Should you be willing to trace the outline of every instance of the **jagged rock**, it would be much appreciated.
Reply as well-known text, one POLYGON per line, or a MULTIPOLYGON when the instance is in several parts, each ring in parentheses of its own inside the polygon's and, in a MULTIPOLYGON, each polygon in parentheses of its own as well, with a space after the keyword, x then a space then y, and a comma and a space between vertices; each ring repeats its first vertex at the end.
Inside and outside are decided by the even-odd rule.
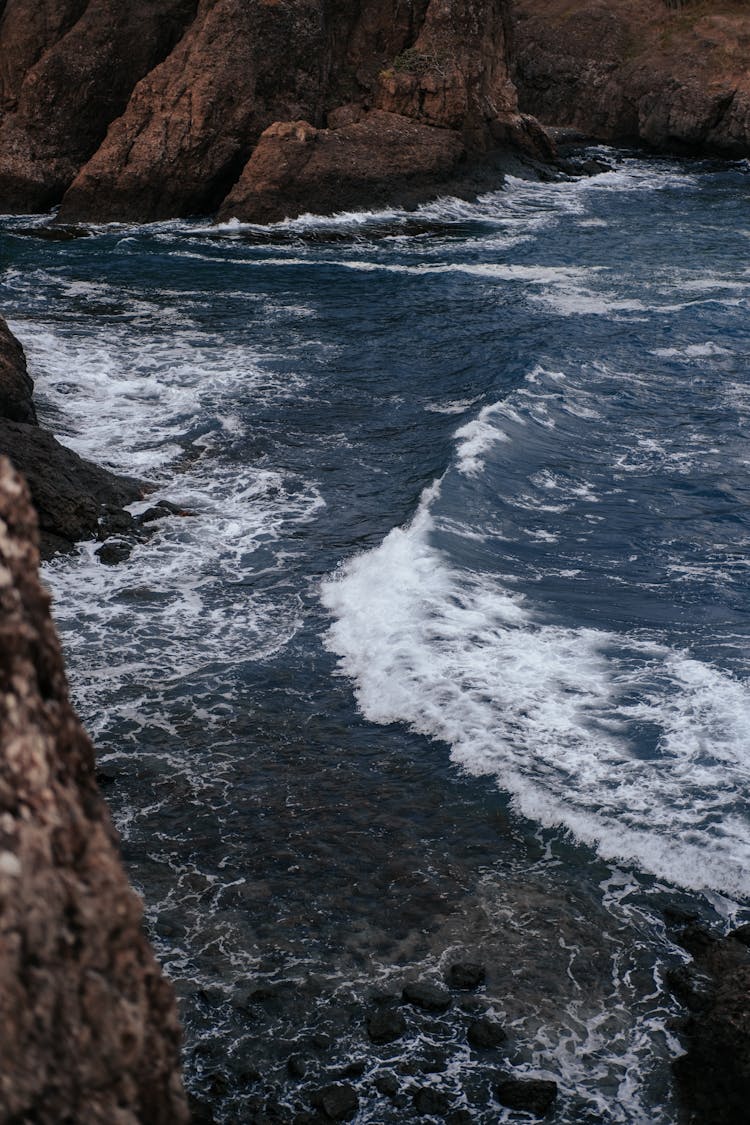
POLYGON ((403 990, 403 998, 405 1002, 427 1011, 441 1013, 447 1011, 451 1004, 451 997, 449 992, 442 986, 426 981, 414 981, 407 984, 403 990))
POLYGON ((450 1098, 445 1092, 434 1087, 423 1087, 416 1090, 413 1095, 414 1106, 417 1113, 421 1116, 443 1117, 450 1109, 450 1098))
POLYGON ((367 1017, 367 1029, 369 1037, 375 1044, 384 1044, 392 1042, 400 1038, 406 1032, 406 1022, 403 1016, 399 1011, 385 1005, 378 1008, 367 1017))
POLYGON ((311 1102, 315 1108, 319 1110, 330 1120, 339 1121, 350 1120, 355 1114, 360 1103, 355 1090, 348 1084, 333 1084, 313 1092, 311 1096, 311 1102))
POLYGON ((506 1041, 507 1035, 503 1026, 495 1020, 484 1015, 471 1023, 467 1032, 467 1038, 472 1047, 479 1049, 494 1049, 506 1041))
POLYGON ((276 123, 264 132, 240 179, 218 211, 220 221, 234 218, 257 223, 273 222, 311 210, 320 213, 330 213, 364 206, 376 207, 387 203, 404 206, 412 205, 436 190, 436 186, 454 174, 466 151, 459 133, 421 124, 402 116, 373 109, 361 120, 336 130, 318 130, 305 121, 276 123))
POLYGON ((409 202, 434 196, 464 150, 472 154, 509 146, 546 158, 551 151, 548 140, 536 124, 518 112, 508 64, 508 0, 468 0, 460 6, 447 0, 361 0, 355 5, 342 0, 200 0, 189 26, 170 54, 135 85, 124 113, 112 122, 100 146, 69 180, 59 213, 60 220, 147 220, 210 212, 221 206, 222 216, 284 215, 336 207, 344 197, 361 206, 370 189, 375 204, 383 200, 390 175, 395 198, 409 202), (315 134, 326 174, 293 153, 294 167, 307 168, 307 178, 296 184, 290 168, 269 178, 273 159, 286 151, 279 138, 295 132, 303 120, 315 134), (348 135, 368 111, 384 111, 415 126, 438 127, 449 134, 443 145, 428 131, 407 143, 385 127, 388 118, 369 115, 367 129, 348 135), (269 187, 265 208, 256 203, 259 183, 269 187), (347 161, 354 149, 359 166, 347 180, 347 161), (346 181, 337 194, 331 179, 339 169, 346 181), (402 153, 389 161, 389 148, 395 141, 402 153), (366 159, 361 148, 369 141, 373 151, 366 159), (417 162, 411 174, 405 160, 410 156, 417 162), (273 200, 270 193, 283 191, 287 194, 273 200))
POLYGON ((496 1084, 494 1091, 496 1099, 503 1105, 509 1108, 519 1110, 542 1117, 548 1113, 557 1098, 558 1090, 557 1084, 552 1081, 537 1079, 526 1079, 511 1077, 505 1077, 496 1084))
POLYGON ((479 962, 469 961, 459 961, 450 965, 447 975, 447 981, 451 988, 466 990, 472 990, 478 988, 485 981, 485 966, 479 962))
POLYGON ((43 558, 60 551, 70 550, 77 540, 105 535, 118 526, 123 530, 132 526, 133 518, 121 507, 142 497, 142 485, 137 481, 117 476, 83 459, 62 445, 49 433, 38 426, 31 396, 33 384, 28 374, 23 349, 0 317, 0 453, 9 457, 17 469, 26 477, 39 518, 43 558))
POLYGON ((33 382, 28 374, 25 357, 20 343, 10 331, 5 320, 0 316, 0 417, 10 420, 35 425, 37 421, 36 414, 32 399, 33 389, 33 382))
POLYGON ((48 556, 58 550, 69 550, 76 541, 96 537, 99 518, 106 506, 119 507, 141 498, 142 486, 136 481, 118 477, 79 456, 59 443, 50 433, 38 427, 0 420, 0 453, 9 457, 15 466, 27 479, 39 517, 44 555, 48 556))
POLYGON ((93 750, 70 705, 60 648, 49 614, 49 597, 38 581, 37 525, 27 488, 6 459, 0 457, 0 925, 4 936, 0 953, 0 1120, 53 1125, 72 1120, 78 1125, 179 1125, 189 1119, 179 1073, 179 1030, 172 991, 161 974, 142 932, 142 904, 127 883, 111 822, 95 783, 93 750))
POLYGON ((680 973, 670 975, 669 981, 678 996, 691 1010, 683 1028, 687 1053, 673 1063, 680 1094, 688 1113, 688 1120, 697 1124, 710 1121, 714 1125, 745 1125, 750 1098, 750 948, 731 934, 723 938, 691 925, 683 934, 681 940, 694 956, 694 962, 680 973))
POLYGON ((195 0, 88 0, 41 0, 31 5, 25 0, 7 0, 0 21, 0 56, 3 60, 0 82, 3 113, 0 123, 0 205, 5 211, 27 212, 44 210, 58 201, 80 167, 103 141, 109 124, 124 110, 135 83, 168 53, 195 10, 195 0))
POLYGON ((641 0, 622 0, 616 5, 597 0, 518 0, 516 9, 514 74, 522 108, 547 124, 570 126, 593 138, 618 142, 643 142, 655 148, 680 152, 746 156, 750 148, 750 77, 746 63, 750 40, 750 13, 735 5, 670 7, 641 0))

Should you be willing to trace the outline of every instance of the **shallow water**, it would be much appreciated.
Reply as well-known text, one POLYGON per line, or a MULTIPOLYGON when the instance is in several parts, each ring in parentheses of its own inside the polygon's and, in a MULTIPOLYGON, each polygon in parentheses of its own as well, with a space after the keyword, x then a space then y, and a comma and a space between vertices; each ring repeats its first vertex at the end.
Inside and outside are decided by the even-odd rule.
POLYGON ((251 1121, 255 1106, 276 1100, 288 1117, 314 1087, 354 1067, 362 1123, 410 1120, 414 1086, 440 1085, 479 1122, 522 1120, 492 1101, 491 1079, 508 1067, 558 1080, 562 1091, 551 1122, 677 1122, 669 1065, 679 1047, 663 970, 682 959, 660 911, 675 902, 722 926, 748 917, 748 564, 749 287, 746 165, 680 165, 622 157, 612 173, 574 184, 514 183, 474 204, 446 200, 418 211, 302 219, 267 229, 182 223, 90 229, 62 243, 45 240, 45 219, 2 221, 1 306, 28 350, 42 420, 81 454, 145 479, 191 514, 161 521, 156 534, 116 568, 100 565, 93 544, 46 566, 78 708, 95 739, 131 875, 144 895, 149 931, 181 997, 189 1084, 222 1121, 251 1121), (469 1000, 439 1017, 411 1012, 406 1040, 385 1048, 370 1045, 363 1025, 375 991, 391 992, 415 974, 436 977, 463 950, 487 963, 487 983, 479 998, 510 1030, 505 1050, 476 1053, 466 1044, 469 1000), (402 1089, 395 1103, 377 1091, 374 1079, 395 1069, 402 1089), (305 1078, 289 1075, 289 1056, 304 1060, 305 1078))

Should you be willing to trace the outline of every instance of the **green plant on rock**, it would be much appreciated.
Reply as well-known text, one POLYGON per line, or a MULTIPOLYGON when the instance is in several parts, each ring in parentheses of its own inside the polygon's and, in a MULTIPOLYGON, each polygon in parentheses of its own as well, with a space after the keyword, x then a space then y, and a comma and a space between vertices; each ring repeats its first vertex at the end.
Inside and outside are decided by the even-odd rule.
POLYGON ((450 60, 445 53, 439 52, 424 53, 413 46, 406 49, 394 58, 390 70, 395 73, 408 73, 416 75, 436 74, 445 77, 450 65, 450 60))

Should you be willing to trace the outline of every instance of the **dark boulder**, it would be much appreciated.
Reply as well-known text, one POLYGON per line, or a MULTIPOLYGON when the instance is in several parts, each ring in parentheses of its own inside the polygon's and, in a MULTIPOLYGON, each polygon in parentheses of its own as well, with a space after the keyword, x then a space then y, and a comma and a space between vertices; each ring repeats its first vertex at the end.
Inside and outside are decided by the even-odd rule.
POLYGON ((0 418, 34 425, 37 421, 36 414, 32 399, 33 382, 28 374, 24 352, 19 342, 10 331, 4 319, 0 316, 0 418))
POLYGON ((332 1084, 315 1091, 311 1096, 311 1104, 330 1120, 337 1121, 343 1121, 350 1120, 357 1112, 359 1105, 359 1099, 353 1087, 347 1084, 332 1084))
POLYGON ((507 1035, 503 1026, 495 1020, 486 1015, 473 1021, 470 1025, 467 1032, 467 1038, 472 1047, 479 1049, 493 1049, 505 1042, 507 1035))
POLYGON ((421 1116, 443 1117, 450 1109, 452 1099, 443 1091, 434 1087, 428 1086, 417 1089, 413 1095, 414 1106, 417 1113, 421 1116))
POLYGON ((466 990, 472 990, 477 988, 485 982, 485 966, 479 962, 471 961, 454 962, 449 968, 447 975, 447 982, 451 988, 466 990))
POLYGON ((389 1006, 384 1005, 379 1007, 367 1017, 367 1031, 370 1039, 377 1044, 385 1044, 399 1039, 406 1032, 406 1022, 401 1012, 389 1006))
POLYGON ((426 1011, 440 1013, 447 1011, 451 1005, 451 997, 449 992, 443 987, 427 981, 416 981, 408 983, 404 988, 402 995, 405 1002, 426 1011))
POLYGON ((526 1112, 542 1117, 548 1113, 557 1098, 558 1090, 557 1084, 553 1081, 510 1077, 505 1077, 496 1084, 494 1090, 496 1099, 503 1105, 509 1108, 526 1112))

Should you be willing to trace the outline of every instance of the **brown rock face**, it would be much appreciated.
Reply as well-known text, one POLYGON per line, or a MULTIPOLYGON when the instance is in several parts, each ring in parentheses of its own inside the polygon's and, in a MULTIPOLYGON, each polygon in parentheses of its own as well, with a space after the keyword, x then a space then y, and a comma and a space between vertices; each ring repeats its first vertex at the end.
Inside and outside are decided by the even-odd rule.
POLYGON ((443 182, 456 168, 466 149, 458 132, 423 125, 399 115, 373 110, 360 120, 337 129, 318 130, 305 121, 276 123, 264 132, 240 180, 223 204, 218 218, 229 219, 238 216, 247 221, 263 223, 281 220, 288 215, 297 215, 313 206, 317 212, 331 213, 360 205, 365 198, 372 207, 387 202, 406 206, 424 197, 436 182, 443 182))
POLYGON ((47 431, 38 426, 32 398, 33 383, 28 374, 22 346, 9 330, 5 321, 0 316, 0 453, 9 457, 17 469, 26 477, 40 520, 43 556, 48 557, 60 550, 69 550, 75 542, 96 535, 101 514, 117 510, 142 496, 142 488, 138 481, 119 477, 83 459, 62 445, 47 431))
POLYGON ((0 1120, 45 1125, 178 1125, 188 1120, 179 1072, 179 1031, 173 997, 143 936, 140 901, 127 884, 107 811, 95 785, 93 750, 70 705, 60 649, 49 614, 49 597, 39 584, 36 522, 25 486, 5 458, 0 458, 0 922, 3 938, 0 948, 0 1120))
MULTIPOLYGON (((205 0, 201 0, 175 48, 135 84, 123 114, 111 123, 105 139, 73 170, 67 165, 68 187, 59 212, 62 220, 153 220, 215 211, 238 181, 264 131, 273 123, 306 121, 320 131, 337 107, 355 103, 361 112, 376 109, 458 133, 469 155, 502 145, 519 145, 540 156, 537 134, 517 112, 514 89, 508 75, 506 21, 509 0, 205 0)), ((387 137, 377 138, 371 117, 368 135, 376 145, 372 155, 386 153, 387 137)), ((143 24, 136 34, 158 55, 153 30, 143 24)), ((380 173, 360 180, 383 186, 387 175, 385 163, 380 173)), ((87 12, 100 12, 108 0, 89 0, 87 12)), ((322 206, 312 194, 301 209, 321 211, 322 206)), ((49 201, 60 198, 61 176, 51 187, 49 201)), ((0 203, 11 194, 0 178, 0 203)), ((28 137, 17 142, 17 152, 23 154, 28 137)), ((268 136, 257 160, 268 154, 268 136)), ((233 192, 234 206, 245 192, 233 192)), ((395 188, 404 187, 399 171, 395 188)), ((424 168, 417 167, 414 184, 424 168)))
POLYGON ((109 123, 124 109, 135 83, 166 55, 195 10, 194 0, 83 0, 8 0, 0 21, 0 107, 0 204, 5 211, 29 212, 43 210, 57 202, 79 168, 103 141, 109 123))
POLYGON ((746 63, 750 46, 750 13, 745 5, 722 0, 679 7, 639 0, 623 0, 616 5, 595 0, 517 0, 515 30, 515 76, 521 107, 547 124, 573 127, 592 137, 607 141, 643 142, 657 149, 692 154, 747 155, 750 151, 750 74, 746 63))

